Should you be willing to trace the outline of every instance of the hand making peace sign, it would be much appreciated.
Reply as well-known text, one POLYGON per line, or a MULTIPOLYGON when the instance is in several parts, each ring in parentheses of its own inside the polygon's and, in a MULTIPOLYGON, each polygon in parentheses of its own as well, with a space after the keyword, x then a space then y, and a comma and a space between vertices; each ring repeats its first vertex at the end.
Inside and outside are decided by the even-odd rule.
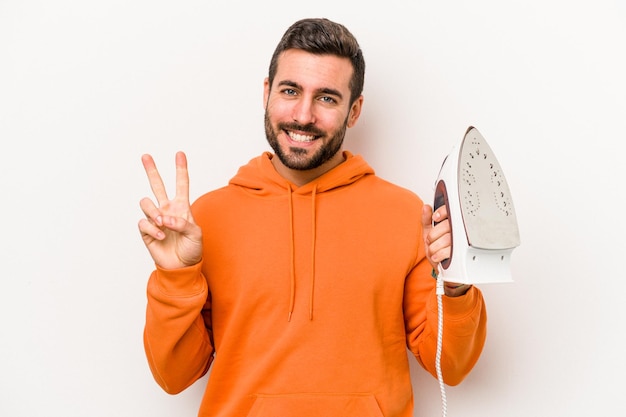
POLYGON ((165 187, 152 157, 146 154, 142 156, 142 162, 158 205, 149 198, 143 198, 140 202, 140 206, 146 217, 140 220, 138 225, 143 240, 155 263, 159 266, 166 269, 175 269, 190 266, 199 262, 202 257, 202 230, 195 222, 191 212, 189 197, 189 181, 186 155, 179 151, 176 155, 176 196, 170 200, 167 195, 165 187))

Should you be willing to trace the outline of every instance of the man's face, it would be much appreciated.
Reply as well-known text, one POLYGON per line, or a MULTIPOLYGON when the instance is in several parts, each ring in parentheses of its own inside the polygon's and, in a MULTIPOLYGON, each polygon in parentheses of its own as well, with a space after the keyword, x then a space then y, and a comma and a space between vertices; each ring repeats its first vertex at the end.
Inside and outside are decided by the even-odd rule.
POLYGON ((264 88, 265 110, 265 127, 267 140, 282 164, 288 169, 302 171, 315 169, 340 157, 340 151, 347 128, 354 125, 360 112, 361 98, 351 105, 349 84, 353 71, 350 61, 346 58, 341 58, 331 55, 314 55, 301 50, 292 49, 284 52, 279 58, 277 70, 272 87, 266 79, 264 88))

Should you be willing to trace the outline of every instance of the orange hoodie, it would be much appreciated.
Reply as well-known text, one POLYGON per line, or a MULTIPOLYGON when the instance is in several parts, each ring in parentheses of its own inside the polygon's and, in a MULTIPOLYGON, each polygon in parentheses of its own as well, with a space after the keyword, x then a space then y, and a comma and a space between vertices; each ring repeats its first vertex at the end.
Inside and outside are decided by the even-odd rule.
MULTIPOLYGON (((227 186, 200 197, 192 206, 194 217, 203 230, 204 252, 201 264, 178 270, 155 269, 148 283, 148 302, 144 339, 147 358, 156 381, 169 393, 179 393, 212 368, 198 416, 208 417, 314 417, 325 416, 362 417, 367 416, 412 417, 413 404, 407 346, 423 367, 436 376, 437 305, 431 268, 425 256, 421 227, 422 202, 414 193, 380 179, 361 157, 344 152, 347 161, 310 183, 298 188, 277 174, 271 163, 271 154, 265 153, 243 166, 227 186)), ((442 371, 447 384, 457 385, 470 371, 480 356, 486 333, 486 314, 482 294, 474 287, 464 297, 444 298, 444 317, 442 371)))

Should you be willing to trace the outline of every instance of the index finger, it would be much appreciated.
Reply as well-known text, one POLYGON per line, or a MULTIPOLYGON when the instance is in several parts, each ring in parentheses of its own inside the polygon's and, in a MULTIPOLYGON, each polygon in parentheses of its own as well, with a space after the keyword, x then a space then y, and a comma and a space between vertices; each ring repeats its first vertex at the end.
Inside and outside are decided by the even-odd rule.
POLYGON ((438 223, 448 218, 447 208, 448 207, 444 204, 439 207, 433 212, 433 222, 438 223))
POLYGON ((189 180, 186 156, 184 152, 180 151, 176 153, 176 197, 185 199, 187 202, 189 199, 189 180))
POLYGON ((144 154, 141 159, 150 184, 152 190, 160 206, 164 205, 168 200, 166 190, 161 177, 157 169, 153 159, 150 154, 144 154))

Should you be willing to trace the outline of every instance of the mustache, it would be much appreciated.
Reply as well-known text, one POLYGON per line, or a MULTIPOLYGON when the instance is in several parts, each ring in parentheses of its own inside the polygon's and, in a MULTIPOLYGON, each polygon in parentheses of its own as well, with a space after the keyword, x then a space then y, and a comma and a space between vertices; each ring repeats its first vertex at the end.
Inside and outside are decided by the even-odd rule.
POLYGON ((279 123, 277 127, 281 130, 289 130, 298 131, 311 134, 315 136, 322 136, 326 133, 316 127, 312 124, 303 125, 295 122, 289 123, 279 123))

